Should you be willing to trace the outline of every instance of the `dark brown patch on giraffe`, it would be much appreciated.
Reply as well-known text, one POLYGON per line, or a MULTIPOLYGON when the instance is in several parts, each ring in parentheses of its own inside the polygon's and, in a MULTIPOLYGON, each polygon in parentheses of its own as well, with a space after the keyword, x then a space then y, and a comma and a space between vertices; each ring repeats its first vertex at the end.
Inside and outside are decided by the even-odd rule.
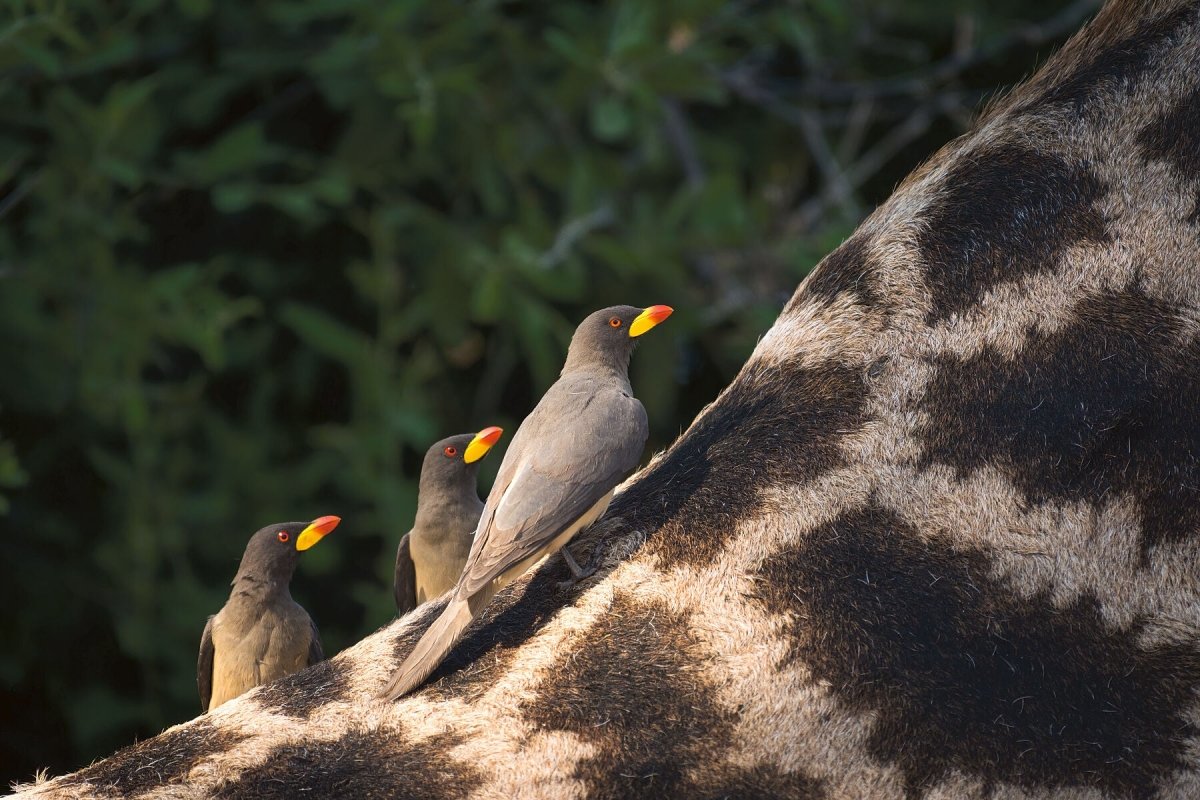
POLYGON ((699 670, 711 658, 692 632, 687 618, 656 602, 640 602, 618 590, 608 611, 547 670, 536 698, 521 703, 522 718, 539 728, 571 732, 596 748, 595 756, 578 763, 574 777, 588 784, 588 798, 631 797, 691 797, 698 793, 688 774, 722 761, 733 744, 734 713, 719 707, 714 691, 699 670))
POLYGON ((358 800, 391 800, 401 798, 463 798, 482 783, 485 777, 473 766, 450 758, 448 751, 462 742, 462 738, 451 734, 441 734, 415 742, 405 741, 401 735, 390 731, 352 730, 337 740, 304 740, 271 749, 261 765, 244 770, 233 780, 218 787, 212 796, 224 800, 292 800, 297 797, 332 798, 354 798, 358 800))
POLYGON ((849 709, 876 714, 867 746, 873 757, 903 770, 908 796, 916 797, 954 771, 982 779, 986 794, 1001 783, 1036 789, 1091 786, 1118 797, 1150 798, 1156 793, 1155 783, 1188 766, 1188 738, 1200 734, 1188 717, 1200 678, 1200 654, 1192 644, 1139 646, 1144 621, 1120 631, 1107 626, 1095 599, 1085 595, 1063 605, 1047 594, 1021 599, 1004 580, 993 578, 989 557, 984 552, 952 549, 961 532, 926 538, 888 510, 870 507, 845 514, 814 530, 796 547, 768 558, 761 569, 760 599, 770 612, 788 617, 794 659, 802 661, 849 709))
MULTIPOLYGON (((506 672, 519 647, 538 632, 560 608, 569 604, 589 586, 583 583, 565 590, 558 585, 570 575, 562 559, 551 559, 550 563, 530 575, 527 583, 520 579, 501 590, 470 625, 465 634, 418 691, 433 699, 457 699, 469 701, 489 690, 496 680, 506 672)), ((445 601, 434 600, 413 612, 418 615, 415 623, 395 641, 396 666, 409 655, 419 639, 445 607, 445 601)))
POLYGON ((501 591, 471 625, 462 639, 433 673, 422 692, 432 699, 453 698, 468 701, 489 690, 498 678, 506 672, 519 647, 538 632, 560 608, 571 603, 586 587, 577 586, 567 590, 560 589, 557 584, 569 575, 564 563, 557 559, 558 569, 552 563, 534 573, 525 587, 515 584, 501 591))
POLYGON ((57 790, 89 784, 96 789, 132 796, 159 787, 183 782, 194 767, 211 756, 228 751, 247 738, 245 734, 216 727, 209 718, 202 718, 182 728, 162 733, 157 736, 122 749, 110 757, 65 777, 53 785, 57 790))
POLYGON ((883 305, 884 298, 878 272, 879 266, 870 255, 867 239, 860 235, 850 238, 820 262, 784 310, 785 315, 808 297, 814 297, 828 302, 843 294, 850 294, 862 305, 872 308, 883 305))
POLYGON ((407 617, 411 618, 412 622, 394 642, 394 650, 397 667, 407 658, 425 631, 445 608, 448 601, 440 598, 428 602, 414 609, 407 617))
POLYGON ((345 663, 326 660, 305 669, 274 681, 259 688, 254 698, 257 705, 266 711, 281 714, 300 719, 306 719, 317 709, 327 704, 347 699, 349 690, 348 667, 345 663))
POLYGON ((867 419, 865 370, 831 362, 811 369, 793 363, 771 364, 751 362, 715 403, 636 483, 614 499, 608 514, 621 517, 630 528, 648 533, 648 545, 663 563, 707 564, 716 556, 739 521, 761 506, 760 493, 768 489, 807 482, 844 463, 838 444, 844 436, 861 428, 867 419))
POLYGON ((1076 115, 1085 115, 1103 93, 1119 90, 1127 92, 1149 72, 1154 61, 1183 26, 1195 19, 1196 4, 1186 4, 1141 27, 1133 33, 1100 50, 1097 55, 1079 65, 1070 73, 1055 78, 1041 95, 1032 97, 1015 109, 1015 113, 1026 113, 1040 110, 1047 106, 1068 104, 1076 115))
POLYGON ((784 772, 774 765, 760 764, 748 768, 730 767, 719 770, 712 780, 688 795, 692 800, 759 800, 763 798, 781 798, 787 800, 815 800, 829 796, 822 782, 802 772, 784 772))
POLYGON ((944 178, 941 192, 931 206, 917 240, 923 257, 926 283, 933 299, 927 322, 934 324, 971 308, 996 286, 1055 269, 1067 248, 1080 243, 1107 241, 1104 219, 1094 205, 1106 189, 1086 165, 1023 147, 1008 145, 993 147, 961 159, 944 178))
POLYGON ((1135 289, 1087 297, 1078 305, 1074 322, 1050 334, 1030 332, 1027 345, 1013 361, 989 347, 965 361, 943 356, 919 406, 929 417, 918 434, 925 444, 921 462, 948 464, 964 477, 985 466, 1003 471, 1032 503, 1083 501, 1100 505, 1124 495, 1136 499, 1141 522, 1140 545, 1144 556, 1155 545, 1194 536, 1200 525, 1200 342, 1179 345, 1180 318, 1175 307, 1135 289))
POLYGON ((1188 94, 1169 111, 1150 123, 1140 131, 1137 140, 1145 160, 1163 161, 1173 166, 1183 181, 1195 187, 1196 195, 1195 207, 1188 219, 1192 224, 1200 224, 1200 88, 1196 88, 1188 94))

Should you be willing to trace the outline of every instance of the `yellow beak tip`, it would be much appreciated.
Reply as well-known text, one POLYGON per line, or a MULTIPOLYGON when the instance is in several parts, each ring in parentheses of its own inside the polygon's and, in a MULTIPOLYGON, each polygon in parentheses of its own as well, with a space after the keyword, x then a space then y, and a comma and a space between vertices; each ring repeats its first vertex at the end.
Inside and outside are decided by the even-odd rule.
POLYGON ((296 550, 301 551, 309 549, 335 528, 341 521, 340 517, 329 515, 313 520, 299 535, 296 540, 296 550))
POLYGON ((644 309, 634 320, 629 327, 629 337, 638 337, 655 327, 670 316, 673 312, 673 308, 665 305, 655 305, 644 309))
POLYGON ((469 464, 473 463, 486 455, 503 434, 503 429, 497 426, 491 426, 479 431, 468 445, 463 455, 464 463, 469 464))

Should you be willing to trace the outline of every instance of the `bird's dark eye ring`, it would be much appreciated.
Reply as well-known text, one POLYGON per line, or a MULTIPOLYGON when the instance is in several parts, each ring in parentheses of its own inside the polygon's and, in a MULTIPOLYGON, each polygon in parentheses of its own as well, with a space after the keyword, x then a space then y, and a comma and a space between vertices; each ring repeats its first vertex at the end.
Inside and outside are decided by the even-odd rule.
POLYGON ((289 533, 286 531, 280 531, 276 534, 279 541, 285 543, 289 541, 290 537, 289 533))
POLYGON ((456 456, 458 451, 454 446, 446 446, 443 451, 446 457, 452 458, 456 456))
POLYGON ((614 317, 609 320, 610 326, 614 328, 619 328, 623 324, 621 319, 618 317, 614 317))

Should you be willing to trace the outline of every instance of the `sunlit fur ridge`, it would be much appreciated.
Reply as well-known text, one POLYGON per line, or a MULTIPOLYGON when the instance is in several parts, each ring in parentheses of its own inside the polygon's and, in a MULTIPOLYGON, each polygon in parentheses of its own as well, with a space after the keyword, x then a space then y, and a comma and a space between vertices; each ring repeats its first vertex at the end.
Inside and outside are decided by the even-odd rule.
POLYGON ((1193 798, 1200 793, 1200 272, 1200 9, 1197 4, 1115 2, 1023 87, 988 108, 973 132, 949 144, 911 176, 800 288, 736 379, 672 446, 624 486, 604 520, 572 546, 583 557, 600 546, 605 563, 597 576, 565 592, 557 559, 502 592, 421 692, 392 705, 374 697, 439 608, 422 608, 323 664, 270 685, 73 774, 25 788, 39 796, 239 798, 328 797, 586 797, 1193 798))

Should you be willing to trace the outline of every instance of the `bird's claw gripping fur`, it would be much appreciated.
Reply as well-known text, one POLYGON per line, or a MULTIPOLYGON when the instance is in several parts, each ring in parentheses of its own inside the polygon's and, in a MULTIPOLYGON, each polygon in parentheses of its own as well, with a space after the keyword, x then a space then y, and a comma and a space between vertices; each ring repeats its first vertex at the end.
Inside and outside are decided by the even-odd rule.
POLYGON ((558 583, 558 589, 563 590, 571 588, 581 581, 594 574, 598 568, 598 551, 593 553, 586 567, 580 567, 565 545, 560 551, 565 562, 573 575, 570 579, 558 583))

